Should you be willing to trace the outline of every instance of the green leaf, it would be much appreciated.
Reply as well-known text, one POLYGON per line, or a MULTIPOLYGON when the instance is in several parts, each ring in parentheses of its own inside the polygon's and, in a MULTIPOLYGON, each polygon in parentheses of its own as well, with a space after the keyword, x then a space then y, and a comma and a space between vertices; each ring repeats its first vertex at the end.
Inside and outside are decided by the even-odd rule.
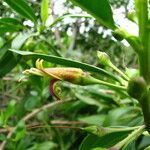
POLYGON ((75 92, 75 96, 80 100, 87 104, 92 105, 93 105, 97 106, 101 108, 101 103, 88 95, 86 95, 75 92))
POLYGON ((0 26, 0 34, 3 34, 7 32, 17 32, 20 31, 16 28, 11 26, 0 26))
POLYGON ((3 25, 7 25, 5 26, 9 25, 13 25, 16 26, 14 25, 18 26, 17 25, 21 27, 22 27, 22 26, 19 20, 12 18, 0 18, 0 26, 3 25))
POLYGON ((0 62, 1 60, 8 50, 10 48, 12 40, 10 40, 6 42, 5 43, 0 49, 0 62))
POLYGON ((105 117, 105 115, 101 115, 99 114, 97 115, 83 116, 78 118, 78 120, 86 123, 89 124, 102 125, 104 121, 105 117))
POLYGON ((113 92, 108 94, 107 92, 107 88, 105 91, 104 88, 105 87, 99 86, 95 86, 91 85, 93 86, 78 87, 79 90, 81 87, 81 91, 83 89, 85 94, 85 92, 87 92, 92 94, 92 96, 97 96, 100 100, 100 98, 104 101, 110 103, 108 104, 112 103, 115 103, 116 104, 113 99, 114 98, 116 97, 113 95, 113 92))
POLYGON ((49 114, 47 110, 46 109, 42 111, 37 114, 37 118, 40 122, 47 123, 45 122, 49 121, 49 114))
POLYGON ((2 34, 6 32, 16 32, 24 28, 18 20, 13 18, 1 18, 0 21, 0 34, 2 34))
POLYGON ((8 5, 18 13, 24 17, 31 20, 35 23, 37 22, 37 17, 36 17, 34 12, 31 6, 28 5, 27 1, 23 0, 18 0, 20 1, 16 0, 4 0, 8 5))
POLYGON ((26 40, 32 36, 33 36, 33 34, 25 33, 21 33, 17 35, 13 40, 11 46, 12 49, 20 49, 26 40))
POLYGON ((57 144, 51 141, 46 141, 42 143, 35 143, 33 147, 32 145, 32 147, 27 149, 28 150, 55 150, 57 148, 57 144))
POLYGON ((0 39, 0 48, 2 48, 4 46, 5 42, 5 41, 1 36, 0 39))
POLYGON ((148 150, 148 148, 150 149, 150 138, 149 135, 148 136, 142 136, 142 140, 140 141, 140 143, 138 142, 138 149, 144 149, 145 150, 144 148, 147 147, 147 149, 146 150, 148 150), (147 147, 148 146, 148 147, 147 147))
POLYGON ((126 146, 121 149, 122 150, 136 150, 137 149, 136 146, 135 140, 133 141, 126 146))
POLYGON ((122 125, 126 125, 131 122, 134 118, 137 118, 140 112, 141 111, 137 111, 138 108, 131 106, 129 107, 122 107, 114 109, 110 111, 109 112, 106 118, 105 119, 104 124, 102 125, 107 126, 111 126, 122 125))
POLYGON ((14 139, 12 140, 17 141, 18 141, 25 135, 26 131, 26 126, 24 121, 22 120, 20 121, 19 121, 18 125, 17 123, 16 135, 14 139))
POLYGON ((65 66, 72 67, 80 68, 86 71, 100 73, 100 74, 113 79, 118 81, 118 78, 112 74, 100 68, 84 63, 83 63, 76 61, 70 60, 63 58, 51 55, 48 55, 36 53, 24 51, 12 50, 13 49, 9 50, 20 55, 27 56, 31 57, 28 59, 36 58, 36 59, 40 58, 45 60, 46 61, 57 64, 65 66))
POLYGON ((127 14, 127 18, 137 24, 138 24, 138 19, 136 13, 137 12, 130 12, 127 14))
POLYGON ((7 139, 6 135, 2 134, 0 134, 0 141, 2 141, 7 140, 7 139))
POLYGON ((106 27, 111 29, 115 29, 115 26, 112 14, 111 8, 109 4, 108 0, 91 0, 93 1, 87 0, 71 0, 74 4, 79 6, 80 7, 84 10, 88 12, 90 14, 94 16, 97 20, 97 21, 106 27))
POLYGON ((127 132, 119 132, 111 133, 101 137, 95 136, 97 135, 92 135, 92 134, 87 136, 82 142, 80 146, 79 150, 90 150, 94 148, 101 147, 105 148, 109 148, 113 146, 123 139, 128 136, 129 132, 130 131, 125 131, 127 132))
POLYGON ((32 111, 39 103, 39 97, 35 96, 30 96, 32 97, 29 97, 26 101, 24 105, 24 108, 28 111, 32 111))
POLYGON ((14 113, 16 101, 15 100, 11 100, 13 101, 10 101, 6 110, 4 113, 5 120, 4 123, 5 125, 7 122, 7 121, 12 114, 14 113))
POLYGON ((91 150, 108 150, 104 148, 96 147, 98 148, 94 148, 91 150))
POLYGON ((3 126, 4 124, 5 117, 4 116, 4 112, 2 111, 0 111, 0 126, 3 126))
POLYGON ((48 17, 48 0, 42 0, 41 5, 41 17, 43 24, 44 26, 48 17))
POLYGON ((12 52, 9 51, 8 50, 0 60, 0 67, 1 65, 0 70, 0 77, 2 77, 12 70, 17 64, 20 58, 19 57, 15 57, 12 52))

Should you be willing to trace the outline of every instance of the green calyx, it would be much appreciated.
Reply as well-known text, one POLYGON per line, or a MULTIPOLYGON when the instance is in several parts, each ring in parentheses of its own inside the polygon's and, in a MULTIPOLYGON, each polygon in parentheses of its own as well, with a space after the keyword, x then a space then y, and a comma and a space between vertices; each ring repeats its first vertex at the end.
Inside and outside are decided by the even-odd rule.
POLYGON ((129 79, 129 77, 116 67, 111 61, 108 55, 104 52, 97 51, 97 55, 99 59, 101 64, 108 67, 112 68, 115 72, 119 73, 124 79, 128 81, 129 79))
POLYGON ((138 100, 140 100, 143 95, 147 90, 147 85, 144 79, 142 78, 144 77, 135 77, 131 79, 128 83, 127 91, 130 96, 138 100))
POLYGON ((111 88, 112 89, 126 90, 126 87, 124 86, 122 86, 114 84, 100 80, 93 77, 89 75, 88 75, 84 74, 86 75, 81 76, 80 80, 78 84, 81 85, 85 86, 83 85, 89 85, 98 84, 106 86, 111 88))
POLYGON ((99 59, 101 64, 105 66, 111 66, 111 64, 112 64, 108 55, 104 52, 97 51, 97 55, 99 59))

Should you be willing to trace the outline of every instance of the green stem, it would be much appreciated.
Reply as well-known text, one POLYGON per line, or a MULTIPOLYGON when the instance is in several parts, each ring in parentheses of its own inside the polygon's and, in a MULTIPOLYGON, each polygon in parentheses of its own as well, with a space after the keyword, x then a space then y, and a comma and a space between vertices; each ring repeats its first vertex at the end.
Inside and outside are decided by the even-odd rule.
POLYGON ((113 69, 121 75, 125 80, 129 81, 129 77, 116 67, 115 65, 111 64, 111 68, 113 69))
MULTIPOLYGON (((139 31, 139 36, 142 43, 141 44, 143 48, 141 52, 140 50, 139 56, 140 72, 141 76, 143 76, 148 86, 150 85, 150 30, 148 28, 148 0, 135 0, 135 7, 136 13, 138 17, 139 31)), ((147 91, 145 92, 140 100, 144 117, 144 120, 148 131, 150 134, 150 117, 149 119, 150 113, 150 92, 148 88, 147 87, 147 91)))
POLYGON ((120 142, 116 145, 115 144, 115 148, 119 149, 123 147, 125 145, 126 146, 127 145, 132 141, 138 137, 143 133, 145 129, 145 125, 142 126, 138 128, 138 129, 133 131, 129 136, 120 142))
POLYGON ((136 13, 138 17, 139 31, 139 36, 142 43, 142 51, 140 51, 139 56, 140 69, 140 73, 144 78, 149 85, 150 83, 150 32, 148 28, 148 0, 135 0, 135 7, 136 13))
POLYGON ((110 83, 97 79, 90 76, 84 76, 81 78, 81 82, 80 85, 86 85, 99 84, 107 86, 113 88, 123 90, 127 90, 127 87, 122 86, 110 83))
POLYGON ((146 30, 145 26, 146 28, 148 21, 148 0, 135 0, 135 7, 136 13, 138 17, 139 30, 139 34, 142 42, 143 43, 145 42, 146 36, 147 33, 145 32, 146 30))
POLYGON ((150 134, 150 91, 148 90, 147 90, 142 97, 139 102, 141 103, 139 104, 141 104, 144 117, 145 124, 148 131, 150 134))
POLYGON ((144 78, 148 85, 150 85, 150 31, 147 30, 147 33, 144 45, 144 50, 139 53, 139 57, 140 69, 140 73, 144 78))

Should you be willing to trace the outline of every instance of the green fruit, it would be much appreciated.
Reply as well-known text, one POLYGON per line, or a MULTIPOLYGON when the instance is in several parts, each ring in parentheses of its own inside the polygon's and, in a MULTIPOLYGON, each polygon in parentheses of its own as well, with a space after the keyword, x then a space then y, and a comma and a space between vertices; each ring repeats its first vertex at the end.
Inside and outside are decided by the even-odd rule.
POLYGON ((129 81, 127 91, 130 96, 136 99, 140 99, 142 95, 146 92, 147 86, 145 80, 141 77, 135 77, 133 78, 129 81))

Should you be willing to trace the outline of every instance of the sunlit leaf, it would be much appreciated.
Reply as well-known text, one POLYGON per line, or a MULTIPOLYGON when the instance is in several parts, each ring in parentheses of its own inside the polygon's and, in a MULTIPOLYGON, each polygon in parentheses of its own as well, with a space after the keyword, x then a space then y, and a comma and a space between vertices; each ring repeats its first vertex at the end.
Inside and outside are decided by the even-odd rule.
POLYGON ((111 8, 109 4, 109 1, 107 0, 91 0, 93 1, 87 0, 71 0, 72 2, 80 7, 84 10, 87 11, 87 12, 95 17, 99 23, 109 28, 114 29, 115 29, 115 26, 112 14, 111 8))
POLYGON ((1 65, 0 70, 0 77, 2 77, 12 70, 17 64, 19 62, 20 58, 19 57, 15 57, 13 53, 9 51, 7 51, 0 60, 0 67, 1 65))
POLYGON ((18 0, 20 1, 16 0, 4 0, 8 5, 18 13, 24 17, 29 19, 36 23, 37 21, 37 17, 36 17, 34 12, 31 6, 30 7, 26 0, 18 0))
POLYGON ((24 28, 18 20, 13 18, 0 18, 0 34, 2 34, 8 32, 16 32, 24 28))
POLYGON ((45 25, 46 21, 48 17, 48 0, 42 0, 41 5, 41 18, 44 25, 45 25))
POLYGON ((19 35, 15 37, 12 42, 11 47, 13 49, 20 49, 24 43, 29 37, 33 36, 33 34, 27 33, 19 33, 21 34, 17 34, 19 35))

